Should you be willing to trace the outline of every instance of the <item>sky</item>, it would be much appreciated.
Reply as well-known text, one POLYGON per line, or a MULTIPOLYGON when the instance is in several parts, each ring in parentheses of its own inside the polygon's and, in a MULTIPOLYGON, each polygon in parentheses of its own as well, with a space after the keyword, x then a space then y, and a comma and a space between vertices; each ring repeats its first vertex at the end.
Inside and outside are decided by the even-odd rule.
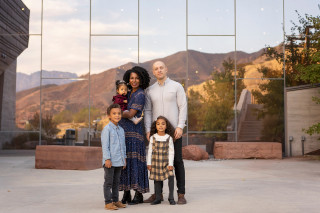
MULTIPOLYGON (((91 39, 90 35, 90 0, 43 0, 42 63, 42 69, 76 73, 80 76, 89 72, 90 65, 92 75, 129 62, 142 62, 167 56, 188 49, 211 53, 226 53, 236 50, 251 53, 259 50, 267 45, 276 46, 284 40, 282 27, 284 23, 286 34, 290 34, 291 20, 297 22, 296 9, 302 14, 318 15, 320 11, 318 7, 320 0, 285 0, 283 6, 283 0, 237 0, 235 5, 233 0, 188 0, 188 7, 185 0, 140 0, 140 12, 138 16, 138 0, 92 0, 91 11, 91 39), (127 36, 106 36, 106 34, 119 35, 127 36), (283 20, 283 10, 285 15, 283 20)), ((22 0, 30 10, 30 35, 29 46, 18 58, 17 72, 21 72, 29 74, 41 69, 41 0, 22 0)))

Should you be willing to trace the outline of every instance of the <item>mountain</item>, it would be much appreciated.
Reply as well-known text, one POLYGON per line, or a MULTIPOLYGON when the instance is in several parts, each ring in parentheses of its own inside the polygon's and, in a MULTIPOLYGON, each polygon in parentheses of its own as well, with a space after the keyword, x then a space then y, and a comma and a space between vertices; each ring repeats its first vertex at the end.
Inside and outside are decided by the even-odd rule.
MULTIPOLYGON (((152 77, 152 65, 155 61, 160 60, 166 64, 168 68, 168 76, 172 79, 179 81, 189 79, 188 86, 201 83, 206 80, 211 79, 211 74, 214 70, 221 71, 223 67, 221 63, 229 58, 234 59, 235 52, 216 54, 205 53, 193 50, 189 50, 188 52, 184 51, 178 52, 172 55, 163 58, 152 60, 139 65, 143 67, 149 71, 152 77), (188 55, 188 66, 187 63, 187 53, 188 55), (186 71, 188 68, 188 74, 186 71)), ((240 64, 248 63, 260 57, 263 53, 263 49, 257 52, 249 54, 244 52, 238 51, 237 54, 237 63, 240 64)), ((155 79, 152 80, 155 81, 155 79)))
MULTIPOLYGON (((157 60, 161 60, 165 62, 168 67, 168 76, 172 79, 182 82, 188 80, 188 86, 198 84, 211 78, 211 74, 213 70, 221 70, 223 61, 229 58, 234 58, 234 52, 223 54, 212 54, 204 53, 192 50, 187 51, 182 51, 166 57, 145 62, 139 65, 149 70, 149 75, 153 77, 152 70, 152 64, 157 60), (189 71, 186 75, 187 66, 187 54, 189 54, 188 63, 189 71)), ((47 85, 42 88, 42 112, 47 112, 53 115, 66 109, 77 113, 82 108, 88 107, 89 101, 89 95, 88 80, 80 80, 60 85, 47 85)), ((137 64, 131 62, 115 68, 110 69, 98 74, 94 74, 90 76, 91 85, 90 92, 90 105, 99 109, 104 112, 107 106, 111 103, 112 97, 115 93, 115 80, 121 79, 125 71, 137 64)), ((22 120, 29 120, 36 111, 39 111, 40 101, 40 91, 38 87, 16 93, 16 116, 18 123, 22 120)), ((258 52, 250 54, 242 52, 237 52, 237 57, 238 63, 248 63, 260 57, 262 53, 262 50, 258 52)), ((155 78, 152 78, 152 82, 155 82, 155 78)), ((83 76, 84 79, 89 76, 83 76)))
MULTIPOLYGON (((40 83, 40 79, 41 71, 38 71, 31 74, 30 75, 18 72, 17 74, 16 85, 16 90, 17 92, 35 87, 39 87, 40 83)), ((73 73, 56 71, 47 71, 43 70, 41 74, 47 78, 78 78, 77 74, 73 73)), ((52 84, 57 83, 57 80, 53 79, 47 79, 42 83, 46 85, 48 84, 52 84)), ((64 84, 69 83, 74 81, 75 80, 67 79, 61 79, 60 81, 59 79, 59 84, 64 84)))

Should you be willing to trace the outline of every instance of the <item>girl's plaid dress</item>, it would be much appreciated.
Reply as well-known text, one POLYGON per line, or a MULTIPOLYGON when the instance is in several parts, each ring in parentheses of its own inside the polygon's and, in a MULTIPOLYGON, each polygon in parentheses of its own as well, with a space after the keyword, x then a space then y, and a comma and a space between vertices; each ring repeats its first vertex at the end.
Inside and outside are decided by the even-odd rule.
POLYGON ((153 138, 152 151, 151 164, 152 168, 151 170, 149 179, 157 181, 161 181, 166 180, 169 176, 173 176, 173 171, 169 171, 168 169, 169 161, 169 142, 170 136, 165 140, 167 141, 157 141, 154 136, 153 138))

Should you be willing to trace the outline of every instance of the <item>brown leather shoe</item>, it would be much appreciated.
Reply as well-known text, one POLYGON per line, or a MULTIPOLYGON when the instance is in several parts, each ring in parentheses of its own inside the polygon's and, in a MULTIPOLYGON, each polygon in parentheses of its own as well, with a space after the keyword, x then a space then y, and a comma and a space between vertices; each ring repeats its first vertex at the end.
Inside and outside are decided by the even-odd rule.
POLYGON ((114 202, 114 205, 119 208, 126 208, 126 205, 124 204, 120 201, 116 202, 114 202))
POLYGON ((105 205, 105 209, 110 210, 118 210, 118 207, 113 204, 115 203, 109 203, 105 205))
MULTIPOLYGON (((153 193, 148 199, 143 201, 145 203, 153 203, 151 202, 155 201, 156 197, 155 193, 154 195, 153 193)), ((161 194, 161 201, 163 201, 163 194, 161 194)))
POLYGON ((184 196, 184 194, 178 194, 178 200, 177 204, 186 204, 187 202, 184 196))

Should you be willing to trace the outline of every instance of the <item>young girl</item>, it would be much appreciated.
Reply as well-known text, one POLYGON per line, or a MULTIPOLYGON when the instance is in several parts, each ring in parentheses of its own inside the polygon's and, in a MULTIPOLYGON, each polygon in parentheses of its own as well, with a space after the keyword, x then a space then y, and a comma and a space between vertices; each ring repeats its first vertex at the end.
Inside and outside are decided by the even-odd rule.
MULTIPOLYGON (((128 88, 126 82, 122 80, 117 80, 116 83, 116 90, 117 94, 115 97, 114 95, 112 100, 114 104, 119 104, 121 108, 122 111, 126 111, 127 109, 128 102, 127 97, 128 88)), ((132 117, 134 118, 128 119, 131 120, 134 124, 138 124, 142 119, 142 117, 138 118, 136 117, 132 117)))
POLYGON ((151 134, 148 152, 147 165, 150 175, 149 179, 154 180, 156 199, 150 204, 153 205, 160 204, 162 199, 162 191, 163 181, 168 178, 169 192, 169 199, 170 205, 175 205, 174 196, 173 197, 174 183, 173 167, 174 153, 174 144, 173 146, 174 129, 168 120, 164 116, 159 116, 156 121, 152 123, 150 135, 151 134))

